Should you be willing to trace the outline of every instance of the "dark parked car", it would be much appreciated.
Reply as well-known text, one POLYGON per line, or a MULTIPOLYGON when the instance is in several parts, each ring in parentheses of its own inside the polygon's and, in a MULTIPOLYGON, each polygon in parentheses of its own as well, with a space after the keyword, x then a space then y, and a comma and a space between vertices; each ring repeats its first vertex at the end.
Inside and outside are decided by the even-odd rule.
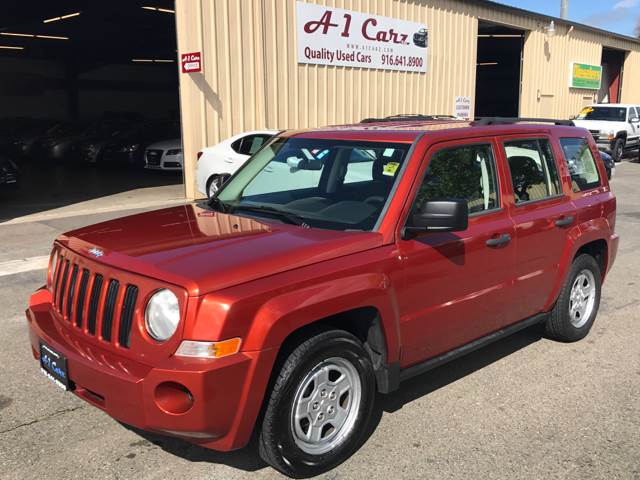
POLYGON ((19 157, 30 157, 34 154, 37 144, 40 140, 49 136, 56 131, 61 124, 61 122, 54 120, 43 120, 31 126, 23 128, 20 132, 14 139, 11 146, 11 153, 19 157))
POLYGON ((615 161, 611 155, 603 151, 600 151, 600 155, 603 161, 606 170, 607 176, 609 180, 614 176, 615 172, 615 161))
POLYGON ((140 124, 134 125, 106 142, 100 143, 97 142, 86 145, 87 153, 95 156, 94 162, 106 164, 128 164, 143 167, 145 164, 144 153, 147 146, 160 140, 176 137, 180 136, 179 123, 172 121, 151 121, 140 124))
POLYGON ((428 30, 423 28, 414 34, 413 38, 413 42, 416 46, 420 47, 425 48, 427 47, 428 39, 428 30))
POLYGON ((0 191, 4 191, 8 187, 12 187, 17 185, 18 179, 18 168, 14 161, 9 158, 4 156, 0 154, 0 191))
POLYGON ((60 161, 65 161, 78 160, 80 157, 80 146, 89 141, 96 140, 101 140, 118 135, 123 129, 127 128, 129 124, 126 120, 118 119, 97 120, 89 125, 75 123, 65 124, 44 139, 40 143, 41 150, 44 157, 60 161))

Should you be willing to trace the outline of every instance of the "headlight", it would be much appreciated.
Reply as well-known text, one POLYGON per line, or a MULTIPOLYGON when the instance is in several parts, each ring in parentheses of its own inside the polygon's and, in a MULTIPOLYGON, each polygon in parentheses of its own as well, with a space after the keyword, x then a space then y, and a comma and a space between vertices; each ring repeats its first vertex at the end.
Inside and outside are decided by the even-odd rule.
POLYGON ((49 286, 53 286, 54 281, 58 259, 58 253, 56 249, 52 254, 50 261, 49 273, 48 280, 49 286))
POLYGON ((119 151, 119 152, 126 153, 133 152, 139 149, 141 145, 137 144, 132 144, 130 145, 126 145, 120 148, 119 151))
POLYGON ((180 311, 177 297, 169 289, 163 289, 158 291, 150 298, 145 311, 145 323, 146 329, 150 336, 158 341, 166 341, 175 333, 180 319, 180 311))
POLYGON ((182 149, 170 149, 172 150, 168 150, 166 154, 167 156, 171 156, 178 155, 182 153, 182 149))

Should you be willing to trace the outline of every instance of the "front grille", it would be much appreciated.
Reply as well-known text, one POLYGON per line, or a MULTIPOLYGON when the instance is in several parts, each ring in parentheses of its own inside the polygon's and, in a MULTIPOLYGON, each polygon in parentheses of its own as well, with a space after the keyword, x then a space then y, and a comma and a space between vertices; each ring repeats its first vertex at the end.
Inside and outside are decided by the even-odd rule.
POLYGON ((106 280, 102 274, 92 271, 88 268, 84 268, 70 255, 60 252, 53 287, 53 306, 60 316, 74 326, 92 336, 96 336, 98 331, 100 340, 111 343, 117 338, 117 346, 124 348, 130 348, 131 333, 139 289, 136 285, 128 284, 122 288, 119 280, 112 278, 106 280))
POLYGON ((160 166, 161 160, 161 159, 163 152, 162 150, 147 150, 146 153, 146 161, 148 165, 155 166, 160 166))
POLYGON ((600 136, 600 131, 598 130, 589 130, 590 134, 591 133, 595 140, 599 140, 598 139, 600 136))

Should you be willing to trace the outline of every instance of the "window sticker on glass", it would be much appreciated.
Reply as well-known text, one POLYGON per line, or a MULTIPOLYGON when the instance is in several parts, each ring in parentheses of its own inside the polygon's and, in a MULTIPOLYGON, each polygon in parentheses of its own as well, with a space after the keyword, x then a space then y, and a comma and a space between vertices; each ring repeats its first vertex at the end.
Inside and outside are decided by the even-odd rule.
POLYGON ((394 176, 400 164, 397 162, 389 162, 383 166, 383 175, 392 176, 394 176))

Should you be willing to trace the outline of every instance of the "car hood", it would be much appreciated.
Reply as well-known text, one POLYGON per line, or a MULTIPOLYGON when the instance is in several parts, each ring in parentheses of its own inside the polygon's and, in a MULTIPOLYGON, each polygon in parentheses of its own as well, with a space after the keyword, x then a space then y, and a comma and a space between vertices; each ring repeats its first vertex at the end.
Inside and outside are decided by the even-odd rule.
POLYGON ((615 132, 622 131, 626 130, 627 124, 623 122, 619 122, 596 120, 573 120, 575 126, 585 128, 589 130, 598 130, 608 134, 612 130, 615 132))
POLYGON ((252 218, 220 213, 192 204, 187 204, 100 223, 63 234, 58 239, 58 243, 92 260, 120 269, 158 279, 186 288, 191 297, 331 259, 382 246, 382 235, 374 232, 348 232, 298 227, 294 225, 262 222, 252 218))
POLYGON ((164 150, 175 149, 181 149, 182 147, 180 139, 173 139, 157 142, 152 144, 147 147, 149 149, 160 149, 164 150))

